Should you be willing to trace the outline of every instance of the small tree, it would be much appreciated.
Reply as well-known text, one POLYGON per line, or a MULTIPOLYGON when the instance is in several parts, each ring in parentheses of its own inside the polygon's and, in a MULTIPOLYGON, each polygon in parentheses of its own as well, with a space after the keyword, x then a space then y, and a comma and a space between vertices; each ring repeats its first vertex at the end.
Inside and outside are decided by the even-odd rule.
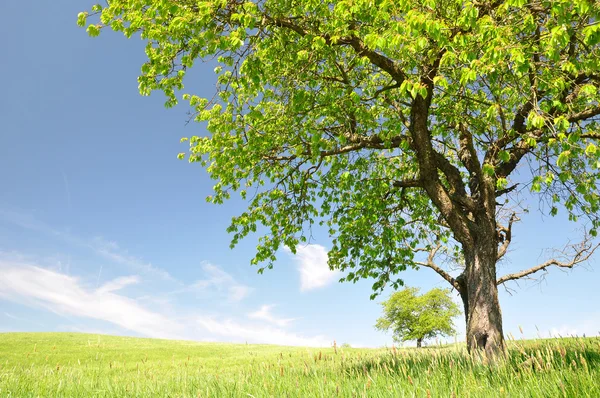
POLYGON ((422 345, 422 340, 440 335, 454 335, 456 332, 453 326, 452 319, 460 314, 460 310, 457 304, 453 302, 447 289, 436 288, 422 295, 418 295, 419 288, 408 288, 393 293, 387 301, 381 302, 384 309, 384 315, 378 319, 375 327, 379 330, 392 330, 394 341, 401 341, 416 340, 419 349, 422 345))

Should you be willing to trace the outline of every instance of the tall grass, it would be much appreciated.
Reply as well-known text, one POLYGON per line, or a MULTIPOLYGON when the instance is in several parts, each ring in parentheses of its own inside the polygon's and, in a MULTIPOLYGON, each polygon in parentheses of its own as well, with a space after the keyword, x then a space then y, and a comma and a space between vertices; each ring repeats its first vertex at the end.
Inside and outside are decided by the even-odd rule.
POLYGON ((508 359, 489 365, 481 358, 469 356, 462 345, 420 349, 398 349, 304 348, 257 345, 202 343, 63 333, 0 333, 0 397, 337 397, 600 397, 600 338, 574 338, 508 342, 508 359))

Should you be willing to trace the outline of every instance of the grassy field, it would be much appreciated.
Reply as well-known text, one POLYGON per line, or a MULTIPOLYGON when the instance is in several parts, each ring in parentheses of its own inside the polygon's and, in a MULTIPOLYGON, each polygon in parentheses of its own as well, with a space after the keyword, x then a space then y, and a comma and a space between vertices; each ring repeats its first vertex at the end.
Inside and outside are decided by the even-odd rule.
POLYGON ((600 397, 600 338, 581 338, 509 342, 510 357, 507 361, 489 367, 466 355, 464 348, 458 345, 442 348, 396 349, 304 348, 258 345, 201 343, 66 333, 0 333, 0 397, 316 397, 595 397, 600 397))

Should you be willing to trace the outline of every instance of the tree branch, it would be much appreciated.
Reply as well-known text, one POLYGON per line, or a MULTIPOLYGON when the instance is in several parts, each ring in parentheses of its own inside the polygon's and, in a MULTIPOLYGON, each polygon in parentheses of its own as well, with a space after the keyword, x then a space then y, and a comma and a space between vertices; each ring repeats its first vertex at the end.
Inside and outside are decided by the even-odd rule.
POLYGON ((459 136, 459 142, 460 148, 458 152, 459 158, 463 164, 467 169, 469 173, 469 187, 471 191, 471 195, 474 195, 478 189, 481 183, 482 172, 480 163, 474 146, 472 134, 463 123, 460 123, 459 128, 460 135, 459 136))
POLYGON ((414 180, 401 180, 395 181, 391 184, 396 188, 406 188, 416 187, 420 187, 424 186, 422 181, 417 179, 412 179, 414 180))
MULTIPOLYGON (((400 85, 406 78, 405 74, 393 60, 381 54, 367 48, 359 38, 355 36, 342 37, 334 42, 329 34, 324 34, 316 33, 325 40, 328 45, 350 45, 358 55, 365 56, 375 65, 386 72, 400 85)), ((302 36, 304 36, 310 33, 307 29, 296 24, 289 18, 274 18, 264 14, 265 19, 275 26, 286 28, 291 30, 302 36)))
POLYGON ((419 83, 427 88, 427 94, 424 99, 420 94, 413 98, 411 109, 409 130, 412 138, 412 145, 417 155, 417 160, 419 167, 419 178, 424 181, 424 188, 434 204, 449 225, 457 239, 462 243, 470 244, 472 239, 468 226, 469 221, 464 211, 458 206, 440 180, 438 170, 442 170, 452 185, 453 180, 456 184, 453 188, 459 191, 465 187, 462 178, 457 179, 454 172, 456 168, 451 164, 433 148, 431 134, 429 127, 429 113, 433 95, 433 79, 437 73, 445 50, 440 50, 437 57, 433 63, 425 67, 419 83))
POLYGON ((504 189, 498 190, 496 192, 496 197, 499 197, 503 195, 507 194, 511 192, 518 187, 519 184, 517 183, 513 185, 504 189))
POLYGON ((512 236, 512 226, 514 221, 518 221, 520 220, 516 215, 516 213, 513 213, 510 218, 507 227, 500 227, 498 231, 499 239, 502 243, 502 244, 498 250, 497 260, 501 259, 506 253, 509 246, 511 242, 512 236))
POLYGON ((430 252, 428 256, 427 262, 415 262, 415 264, 422 266, 427 267, 433 270, 437 273, 449 283, 458 291, 461 292, 461 287, 457 281, 452 276, 435 264, 434 259, 437 252, 441 247, 441 244, 438 242, 436 246, 430 252))
POLYGON ((568 121, 572 123, 591 118, 595 116, 600 115, 600 106, 595 107, 587 109, 583 111, 570 115, 567 117, 568 121))
POLYGON ((600 244, 592 245, 587 238, 584 241, 577 245, 572 246, 575 252, 570 261, 563 262, 556 259, 552 259, 526 270, 519 272, 506 275, 497 280, 497 285, 503 284, 509 281, 519 279, 525 277, 552 266, 555 266, 561 268, 572 268, 576 265, 588 260, 600 245, 600 244))

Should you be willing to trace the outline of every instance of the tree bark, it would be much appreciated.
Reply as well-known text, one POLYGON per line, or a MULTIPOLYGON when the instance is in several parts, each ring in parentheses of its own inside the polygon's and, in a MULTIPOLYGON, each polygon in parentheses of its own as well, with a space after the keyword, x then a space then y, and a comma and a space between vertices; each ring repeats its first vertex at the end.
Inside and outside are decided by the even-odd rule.
POLYGON ((417 341, 417 348, 421 348, 422 346, 422 340, 423 340, 422 338, 418 338, 417 341))
POLYGON ((475 238, 471 247, 463 246, 466 268, 460 281, 461 285, 461 297, 465 308, 466 324, 466 336, 468 351, 473 352, 483 350, 489 359, 504 354, 504 338, 502 326, 502 318, 496 282, 496 271, 497 251, 496 238, 483 234, 475 238))

